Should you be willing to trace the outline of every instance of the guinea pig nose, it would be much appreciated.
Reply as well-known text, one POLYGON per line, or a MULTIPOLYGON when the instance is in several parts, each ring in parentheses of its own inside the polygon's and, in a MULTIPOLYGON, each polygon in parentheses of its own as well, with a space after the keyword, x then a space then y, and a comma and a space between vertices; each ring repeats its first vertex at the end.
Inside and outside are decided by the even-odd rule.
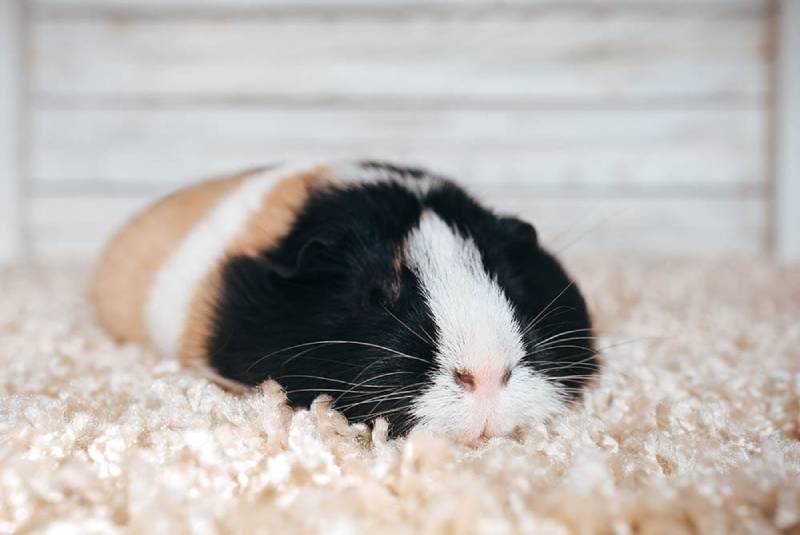
POLYGON ((468 391, 474 391, 476 387, 476 383, 474 375, 468 371, 462 369, 458 370, 453 370, 453 377, 457 385, 462 388, 468 391))

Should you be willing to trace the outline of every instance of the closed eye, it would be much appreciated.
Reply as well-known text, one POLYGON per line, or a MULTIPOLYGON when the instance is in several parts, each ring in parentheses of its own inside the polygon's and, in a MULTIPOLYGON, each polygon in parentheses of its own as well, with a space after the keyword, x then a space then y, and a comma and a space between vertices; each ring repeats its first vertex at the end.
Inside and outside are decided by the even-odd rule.
POLYGON ((511 378, 513 372, 513 368, 509 368, 504 374, 501 379, 503 385, 507 385, 511 378))
POLYGON ((457 385, 462 388, 470 391, 475 389, 476 384, 474 376, 469 372, 465 370, 453 370, 453 378, 457 385))

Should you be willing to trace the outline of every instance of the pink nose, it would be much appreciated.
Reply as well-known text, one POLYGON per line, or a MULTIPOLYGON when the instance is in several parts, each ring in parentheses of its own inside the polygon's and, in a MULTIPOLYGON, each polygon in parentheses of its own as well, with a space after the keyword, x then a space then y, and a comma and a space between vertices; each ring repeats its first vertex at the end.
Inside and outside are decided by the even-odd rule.
POLYGON ((511 369, 507 370, 502 376, 494 380, 488 379, 485 375, 479 379, 479 376, 470 370, 464 369, 457 369, 453 371, 453 378, 457 385, 464 390, 471 392, 475 391, 480 383, 486 386, 490 386, 493 391, 495 386, 504 386, 508 384, 511 376, 511 369))

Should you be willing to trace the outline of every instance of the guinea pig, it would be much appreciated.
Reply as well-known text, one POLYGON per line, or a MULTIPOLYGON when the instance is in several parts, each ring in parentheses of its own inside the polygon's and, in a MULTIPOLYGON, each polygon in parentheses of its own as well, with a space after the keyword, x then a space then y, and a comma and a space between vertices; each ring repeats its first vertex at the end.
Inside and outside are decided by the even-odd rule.
POLYGON ((262 168, 188 187, 160 200, 129 222, 108 244, 97 268, 92 295, 98 321, 116 339, 150 344, 165 355, 178 357, 187 365, 203 368, 222 385, 252 387, 272 379, 281 385, 291 406, 307 406, 322 393, 352 422, 371 422, 383 416, 395 438, 418 424, 468 444, 510 433, 520 426, 540 423, 562 413, 581 393, 598 367, 589 313, 579 289, 556 259, 541 247, 534 226, 515 217, 499 215, 485 207, 448 178, 418 168, 368 161, 294 167, 262 168))

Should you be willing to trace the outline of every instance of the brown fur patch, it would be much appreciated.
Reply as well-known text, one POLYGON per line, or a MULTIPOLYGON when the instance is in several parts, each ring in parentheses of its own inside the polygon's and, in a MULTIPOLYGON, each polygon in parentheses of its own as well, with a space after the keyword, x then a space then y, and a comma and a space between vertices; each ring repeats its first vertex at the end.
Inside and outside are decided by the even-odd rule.
POLYGON ((146 327, 144 310, 150 288, 157 271, 195 224, 207 214, 221 197, 241 183, 243 179, 263 170, 255 169, 234 175, 209 181, 183 189, 169 195, 136 216, 120 230, 108 244, 100 259, 93 281, 91 295, 98 321, 111 335, 120 340, 146 343, 150 341, 146 327))
POLYGON ((394 273, 394 279, 393 279, 389 289, 392 300, 399 298, 401 290, 402 278, 402 267, 405 260, 405 249, 403 243, 395 249, 392 262, 394 273))
MULTIPOLYGON (((226 249, 225 259, 243 255, 255 256, 266 248, 276 245, 290 231, 299 210, 305 204, 312 189, 323 182, 326 170, 323 166, 309 171, 295 175, 281 181, 264 195, 261 207, 250 219, 241 233, 226 249)), ((213 308, 220 293, 221 277, 221 269, 225 262, 224 258, 204 279, 191 302, 181 343, 180 356, 187 362, 207 361, 207 347, 212 328, 213 308)))

